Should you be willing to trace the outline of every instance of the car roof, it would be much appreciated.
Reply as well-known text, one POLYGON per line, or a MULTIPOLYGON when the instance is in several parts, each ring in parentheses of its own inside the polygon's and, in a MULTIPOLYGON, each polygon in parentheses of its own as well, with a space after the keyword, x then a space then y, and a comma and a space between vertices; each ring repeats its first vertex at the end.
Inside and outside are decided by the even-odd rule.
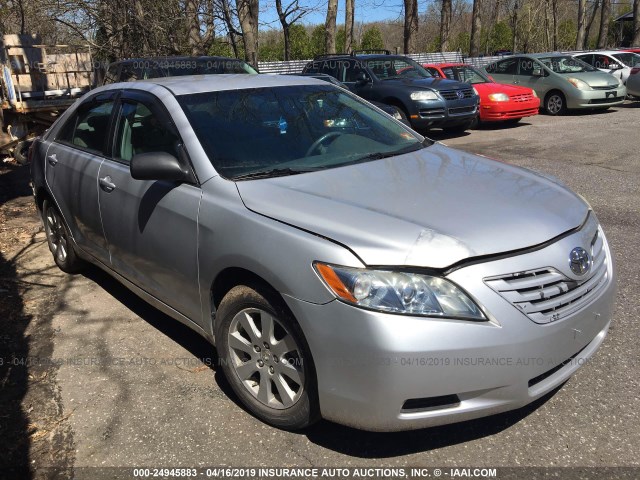
POLYGON ((446 62, 442 63, 427 63, 421 64, 424 66, 437 67, 441 68, 454 67, 468 66, 471 67, 472 65, 467 64, 460 62, 446 62))
POLYGON ((116 65, 134 63, 155 62, 190 61, 199 60, 235 61, 245 63, 244 60, 235 58, 219 56, 158 56, 156 57, 145 57, 124 59, 112 62, 108 65, 116 65))
POLYGON ((566 53, 558 52, 548 52, 546 53, 524 54, 513 55, 516 56, 526 56, 534 58, 538 58, 559 57, 563 57, 575 55, 575 54, 566 53))
POLYGON ((240 74, 211 74, 207 75, 193 75, 155 78, 130 82, 114 83, 101 88, 106 89, 121 88, 149 90, 151 85, 158 85, 167 89, 177 96, 181 95, 217 91, 223 91, 256 88, 265 88, 285 86, 308 85, 319 85, 328 86, 327 82, 315 78, 285 75, 261 74, 254 75, 240 74))

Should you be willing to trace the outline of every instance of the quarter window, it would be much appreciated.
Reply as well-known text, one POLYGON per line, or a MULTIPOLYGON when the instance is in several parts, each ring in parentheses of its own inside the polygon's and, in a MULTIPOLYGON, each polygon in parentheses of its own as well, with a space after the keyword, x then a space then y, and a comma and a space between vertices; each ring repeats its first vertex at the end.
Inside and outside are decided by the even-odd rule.
POLYGON ((91 101, 87 104, 80 106, 76 112, 63 128, 58 140, 86 150, 98 153, 104 153, 106 140, 109 132, 109 125, 114 103, 111 99, 110 101, 98 103, 91 101))

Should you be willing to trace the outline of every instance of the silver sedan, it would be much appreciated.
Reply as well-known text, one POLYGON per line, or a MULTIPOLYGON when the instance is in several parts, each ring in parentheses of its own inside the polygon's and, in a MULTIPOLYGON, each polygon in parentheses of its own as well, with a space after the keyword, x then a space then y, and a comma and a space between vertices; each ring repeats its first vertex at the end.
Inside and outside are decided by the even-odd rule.
POLYGON ((514 166, 457 151, 427 139, 343 89, 315 79, 283 76, 217 75, 116 84, 94 90, 69 109, 31 149, 34 192, 55 262, 65 272, 77 272, 89 262, 101 267, 147 301, 212 341, 218 351, 219 365, 241 403, 258 418, 279 428, 302 429, 322 417, 362 429, 385 431, 418 428, 466 420, 522 407, 563 384, 602 344, 611 323, 616 277, 609 244, 595 215, 585 200, 554 180, 514 166))

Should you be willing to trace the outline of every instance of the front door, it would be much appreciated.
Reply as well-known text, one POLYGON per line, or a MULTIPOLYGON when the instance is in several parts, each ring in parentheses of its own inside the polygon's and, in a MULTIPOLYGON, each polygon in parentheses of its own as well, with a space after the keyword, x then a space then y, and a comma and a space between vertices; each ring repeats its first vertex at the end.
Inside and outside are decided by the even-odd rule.
POLYGON ((163 180, 154 181, 133 179, 130 172, 130 162, 135 154, 165 151, 187 163, 186 151, 169 115, 158 100, 148 93, 133 90, 123 92, 116 115, 112 158, 103 162, 98 177, 100 207, 112 268, 150 294, 194 321, 199 323, 201 314, 198 284, 197 253, 197 222, 201 193, 200 186, 163 180))

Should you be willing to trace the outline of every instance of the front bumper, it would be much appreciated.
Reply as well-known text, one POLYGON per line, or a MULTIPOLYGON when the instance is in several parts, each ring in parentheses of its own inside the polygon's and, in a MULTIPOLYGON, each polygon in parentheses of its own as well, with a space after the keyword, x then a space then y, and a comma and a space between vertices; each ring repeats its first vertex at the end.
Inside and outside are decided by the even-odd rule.
POLYGON ((501 121, 537 115, 539 111, 540 103, 539 98, 535 98, 530 101, 514 103, 510 102, 492 102, 480 105, 480 120, 485 122, 490 121, 501 121))
POLYGON ((613 263, 609 263, 608 283, 580 310, 558 321, 543 325, 534 322, 482 282, 488 273, 518 271, 546 265, 550 256, 560 251, 565 255, 575 243, 570 236, 548 247, 529 254, 470 266, 454 272, 448 277, 460 285, 486 309, 491 320, 486 323, 385 314, 364 310, 335 301, 322 305, 312 304, 286 296, 286 300, 305 333, 315 363, 321 412, 324 418, 365 430, 392 431, 434 426, 467 420, 519 408, 537 399, 563 383, 596 352, 607 334, 613 309, 615 286, 613 263))
POLYGON ((476 99, 466 99, 458 101, 433 101, 415 102, 414 109, 410 114, 410 119, 411 123, 414 128, 419 128, 440 127, 445 128, 460 125, 469 122, 478 116, 479 107, 476 99))
POLYGON ((567 107, 570 109, 582 109, 605 108, 622 104, 624 102, 627 92, 625 86, 621 86, 608 90, 596 90, 584 91, 576 89, 569 90, 570 93, 567 97, 567 107))

